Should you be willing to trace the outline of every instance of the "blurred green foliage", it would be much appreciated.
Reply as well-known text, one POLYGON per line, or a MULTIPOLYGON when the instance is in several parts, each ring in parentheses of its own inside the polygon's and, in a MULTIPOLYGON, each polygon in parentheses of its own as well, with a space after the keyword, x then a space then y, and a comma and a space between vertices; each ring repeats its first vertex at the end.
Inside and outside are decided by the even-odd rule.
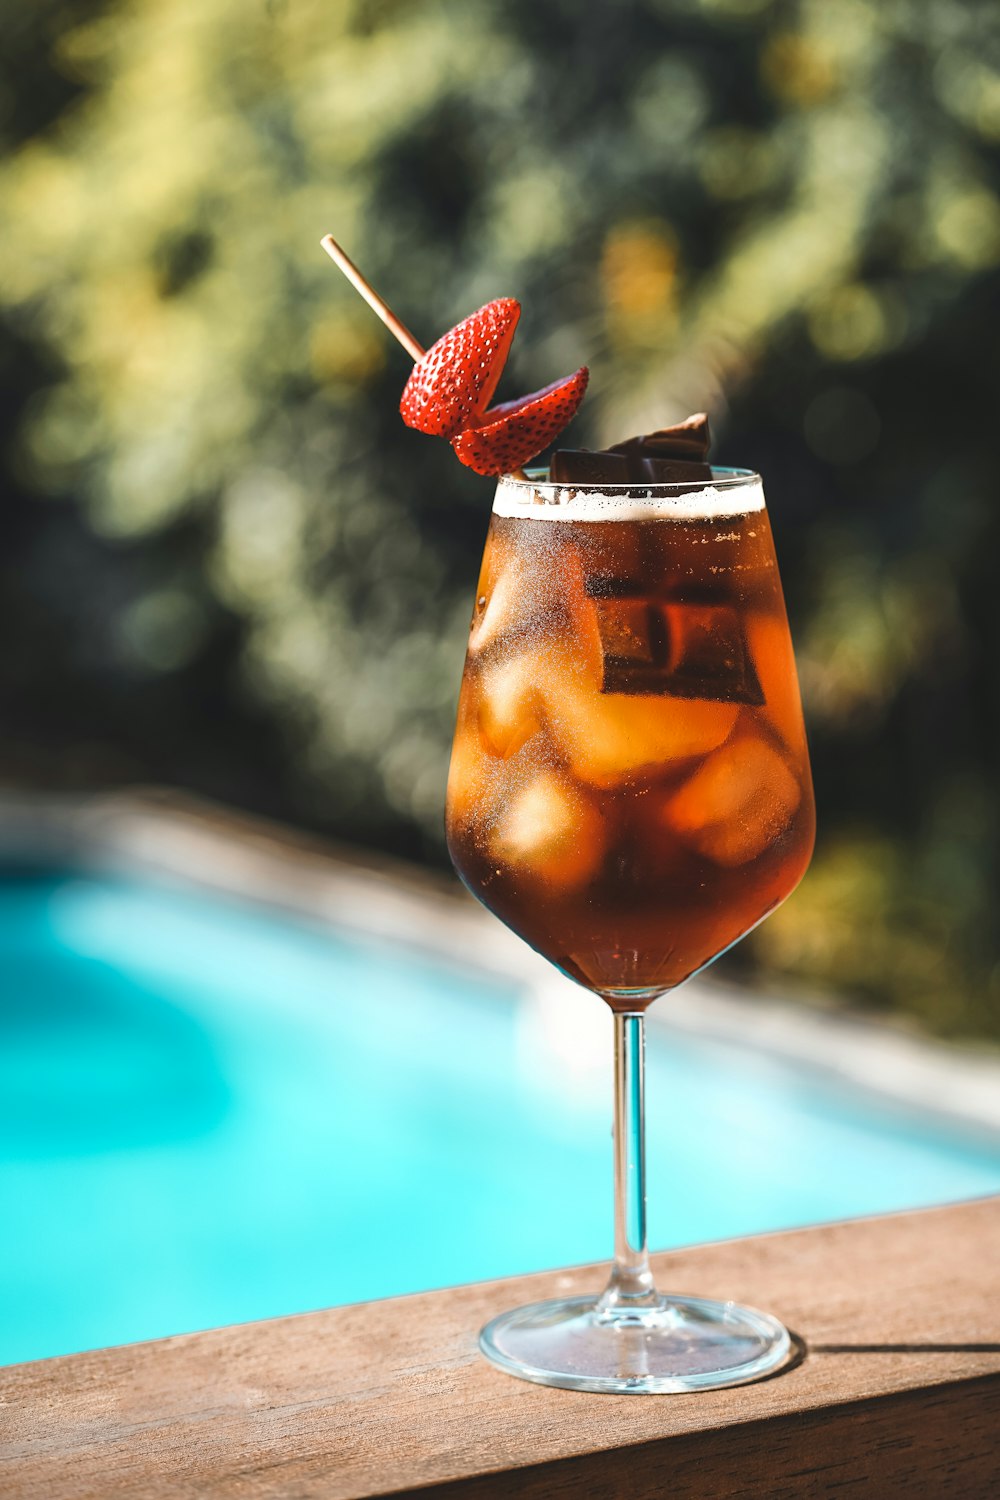
POLYGON ((349 837, 440 859, 440 813, 455 694, 491 486, 458 467, 447 447, 404 429, 396 412, 407 359, 319 252, 318 236, 332 229, 424 342, 494 294, 516 295, 525 307, 506 392, 533 388, 586 361, 593 380, 574 438, 594 444, 708 408, 722 461, 749 463, 765 473, 790 602, 815 757, 822 834, 813 874, 747 948, 757 964, 906 1011, 945 1031, 1000 1035, 997 832, 1000 737, 998 553, 1000 214, 1000 12, 974 0, 615 0, 584 10, 566 0, 374 0, 0 0, 0 196, 0 409, 6 458, 2 684, 6 725, 0 761, 8 781, 85 785, 151 777, 186 785, 349 837))

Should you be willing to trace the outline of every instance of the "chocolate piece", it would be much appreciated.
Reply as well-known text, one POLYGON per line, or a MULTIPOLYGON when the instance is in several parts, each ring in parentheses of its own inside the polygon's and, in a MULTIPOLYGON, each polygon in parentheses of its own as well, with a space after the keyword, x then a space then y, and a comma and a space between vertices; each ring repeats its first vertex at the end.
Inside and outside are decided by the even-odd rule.
POLYGON ((731 606, 670 602, 663 606, 664 619, 671 645, 672 665, 668 688, 677 697, 710 699, 759 705, 765 700, 746 641, 738 612, 731 606))
POLYGON ((655 603, 643 598, 605 597, 595 599, 594 606, 602 656, 602 692, 661 693, 669 691, 666 680, 669 669, 668 643, 662 612, 655 603))
POLYGON ((652 483, 706 483, 712 480, 712 470, 707 464, 655 457, 641 457, 636 466, 641 477, 652 483))
POLYGON ((657 695, 759 705, 765 701, 736 611, 729 606, 705 606, 624 596, 595 598, 594 605, 602 653, 602 691, 606 693, 657 695))
POLYGON ((592 604, 601 650, 603 693, 646 694, 760 705, 764 699, 738 611, 730 604, 711 599, 678 598, 672 589, 663 594, 649 593, 641 582, 624 571, 619 574, 588 575, 585 580, 585 591, 592 604))
POLYGON ((559 450, 552 455, 549 467, 549 477, 552 482, 586 484, 627 485, 630 480, 629 463, 625 456, 608 452, 594 452, 587 450, 559 450))
POLYGON ((711 438, 707 415, 703 413, 697 413, 682 422, 646 435, 641 435, 612 446, 608 451, 615 453, 636 454, 645 457, 691 461, 704 464, 710 447, 711 438))
POLYGON ((634 437, 597 452, 586 450, 560 450, 553 454, 550 464, 550 478, 553 482, 607 485, 711 482, 712 474, 706 459, 711 440, 707 415, 698 413, 680 423, 653 433, 634 437))

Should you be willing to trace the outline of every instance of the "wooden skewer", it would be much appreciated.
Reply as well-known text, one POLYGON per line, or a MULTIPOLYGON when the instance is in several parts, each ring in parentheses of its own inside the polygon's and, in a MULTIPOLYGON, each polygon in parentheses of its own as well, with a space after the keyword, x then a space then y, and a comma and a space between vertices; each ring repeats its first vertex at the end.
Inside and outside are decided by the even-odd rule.
MULTIPOLYGON (((424 349, 386 303, 374 290, 366 279, 331 235, 327 234, 320 240, 321 246, 398 341, 416 362, 425 353, 424 349)), ((521 467, 512 471, 512 477, 527 481, 527 475, 521 467)))
POLYGON ((398 341, 416 361, 424 354, 425 350, 372 287, 331 235, 327 234, 321 240, 322 247, 398 341))

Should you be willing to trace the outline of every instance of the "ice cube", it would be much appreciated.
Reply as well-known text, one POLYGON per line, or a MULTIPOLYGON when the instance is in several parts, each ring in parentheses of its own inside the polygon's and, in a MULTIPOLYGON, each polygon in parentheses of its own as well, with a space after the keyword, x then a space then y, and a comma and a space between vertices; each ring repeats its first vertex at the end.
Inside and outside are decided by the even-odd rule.
POLYGON ((502 661, 484 672, 480 680, 478 722, 484 745, 491 754, 506 758, 515 754, 542 726, 542 706, 537 684, 537 664, 534 655, 526 652, 502 661))
POLYGON ((488 565, 483 565, 469 639, 469 654, 474 658, 509 644, 515 637, 530 636, 535 643, 547 635, 574 629, 578 607, 585 603, 582 567, 576 549, 570 546, 553 547, 550 537, 548 546, 525 543, 519 552, 493 544, 488 565))
POLYGON ((497 823, 492 841, 492 851, 498 860, 561 890, 571 889, 584 883, 597 871, 604 854, 604 828, 602 818, 586 796, 555 772, 543 771, 514 796, 497 823))
POLYGON ((677 761, 705 755, 721 744, 733 730, 739 711, 739 704, 653 695, 608 693, 603 691, 600 671, 588 656, 566 646, 543 653, 538 660, 538 682, 550 730, 578 780, 606 788, 628 780, 643 770, 653 771, 677 761))
POLYGON ((758 857, 788 828, 801 800, 801 787, 783 756, 772 744, 748 731, 742 731, 710 755, 692 776, 665 802, 661 811, 665 822, 691 846, 724 867, 736 867, 758 857))
POLYGON ((525 623, 526 608, 520 568, 515 560, 509 562, 493 583, 484 583, 484 591, 477 596, 468 648, 470 655, 476 656, 492 644, 506 631, 515 631, 525 623))

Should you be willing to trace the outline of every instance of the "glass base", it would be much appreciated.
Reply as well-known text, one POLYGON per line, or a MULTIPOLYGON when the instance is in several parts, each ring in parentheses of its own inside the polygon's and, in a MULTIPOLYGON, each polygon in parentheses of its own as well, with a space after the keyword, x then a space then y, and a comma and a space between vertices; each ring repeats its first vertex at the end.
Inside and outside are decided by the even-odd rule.
POLYGON ((693 1297, 662 1296, 646 1307, 604 1309, 597 1297, 577 1297, 536 1303, 498 1316, 482 1329, 479 1348, 494 1365, 517 1377, 545 1385, 600 1392, 651 1394, 725 1387, 751 1382, 777 1370, 790 1359, 792 1348, 788 1332, 774 1317, 747 1307, 693 1297))

